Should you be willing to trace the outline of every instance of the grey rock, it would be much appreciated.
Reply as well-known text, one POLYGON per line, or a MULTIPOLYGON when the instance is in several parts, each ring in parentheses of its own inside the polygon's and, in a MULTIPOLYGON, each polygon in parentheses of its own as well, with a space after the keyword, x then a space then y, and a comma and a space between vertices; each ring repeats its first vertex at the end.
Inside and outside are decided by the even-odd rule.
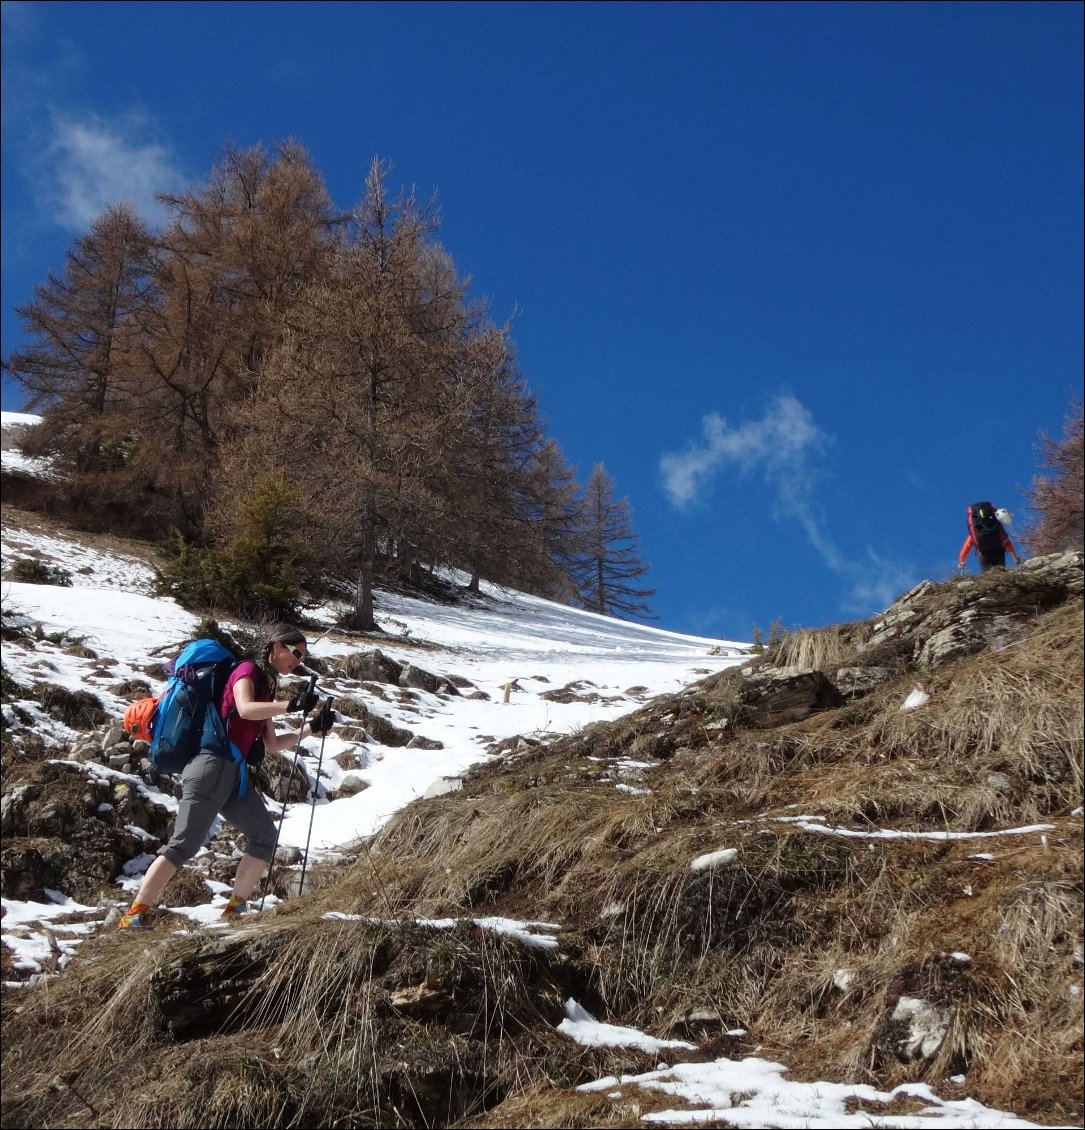
POLYGON ((842 705, 844 698, 824 673, 814 668, 768 668, 751 674, 741 688, 741 705, 755 728, 764 728, 804 719, 814 713, 842 705))
POLYGON ((890 673, 886 668, 877 666, 842 667, 836 671, 833 681, 840 693, 847 699, 856 699, 864 696, 876 687, 890 679, 890 673))
POLYGON ((1004 646, 1013 633, 1019 618, 1012 615, 994 615, 986 616, 976 610, 968 610, 955 622, 936 632, 918 646, 916 653, 916 663, 920 666, 936 668, 963 657, 983 651, 993 644, 1004 646))
POLYGON ((428 738, 420 735, 415 735, 408 743, 407 748, 415 748, 431 750, 438 750, 444 748, 444 744, 440 740, 428 738))
POLYGON ((366 781, 359 773, 351 771, 345 774, 340 783, 337 791, 339 795, 344 797, 356 795, 370 787, 370 782, 366 781))
POLYGON ((379 648, 369 651, 357 653, 348 657, 335 668, 335 674, 348 678, 381 683, 400 684, 401 665, 386 655, 379 648))
POLYGON ((401 670, 399 681, 401 687, 423 690, 429 693, 436 693, 438 686, 438 680, 436 676, 421 668, 408 663, 401 670))
POLYGON ((101 747, 103 751, 109 750, 123 740, 125 736, 123 728, 120 724, 111 725, 103 738, 101 747))
POLYGON ((12 795, 4 795, 0 801, 0 835, 7 836, 15 834, 18 824, 19 806, 12 795))

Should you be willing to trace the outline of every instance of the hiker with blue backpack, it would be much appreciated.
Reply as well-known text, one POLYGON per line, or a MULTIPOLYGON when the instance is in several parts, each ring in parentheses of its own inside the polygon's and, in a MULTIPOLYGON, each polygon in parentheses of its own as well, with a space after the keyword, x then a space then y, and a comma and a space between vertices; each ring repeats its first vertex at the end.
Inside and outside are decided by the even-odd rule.
POLYGON ((1005 567, 1007 551, 1013 556, 1015 563, 1020 564, 1020 558, 1005 529, 1012 521, 1012 514, 1004 508, 996 508, 988 501, 972 503, 967 512, 967 536, 959 554, 958 571, 963 573, 969 554, 975 549, 982 573, 994 568, 1005 567))
POLYGON ((120 930, 145 925, 146 917, 175 873, 201 849, 218 814, 246 835, 246 849, 236 871, 232 893, 222 915, 230 919, 246 910, 247 900, 273 859, 277 838, 275 824, 259 791, 249 787, 250 770, 262 761, 265 751, 282 752, 293 748, 306 734, 325 735, 336 719, 328 704, 306 723, 305 717, 320 702, 311 681, 307 689, 289 698, 276 698, 279 677, 294 675, 307 656, 305 633, 282 623, 271 630, 257 660, 238 661, 215 640, 199 640, 187 646, 178 657, 167 690, 158 703, 153 724, 152 759, 162 770, 178 773, 183 787, 173 833, 148 869, 133 903, 119 920, 120 930), (273 721, 277 716, 301 711, 302 721, 300 732, 278 734, 273 721))

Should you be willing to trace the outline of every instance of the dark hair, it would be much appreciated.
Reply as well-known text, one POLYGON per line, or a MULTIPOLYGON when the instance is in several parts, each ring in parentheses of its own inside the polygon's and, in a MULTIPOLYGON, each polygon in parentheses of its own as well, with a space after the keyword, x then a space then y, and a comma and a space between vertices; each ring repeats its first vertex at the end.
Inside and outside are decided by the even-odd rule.
POLYGON ((274 698, 277 686, 278 673, 272 666, 269 661, 271 650, 275 643, 307 646, 307 641, 304 632, 300 629, 287 623, 279 623, 272 626, 267 632, 262 643, 257 664, 263 674, 274 698))

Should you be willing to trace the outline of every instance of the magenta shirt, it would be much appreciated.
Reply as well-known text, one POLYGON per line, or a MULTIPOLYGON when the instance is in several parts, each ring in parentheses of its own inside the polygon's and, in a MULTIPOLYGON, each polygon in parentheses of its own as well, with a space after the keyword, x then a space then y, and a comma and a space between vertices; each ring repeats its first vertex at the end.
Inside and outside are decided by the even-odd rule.
POLYGON ((234 713, 235 704, 233 687, 240 678, 250 678, 254 688, 253 697, 255 701, 267 702, 272 700, 267 681, 254 663, 250 661, 243 661, 234 670, 229 677, 224 690, 221 708, 221 716, 226 722, 227 734, 231 741, 235 743, 246 758, 256 740, 262 733, 266 724, 266 720, 247 720, 234 713))

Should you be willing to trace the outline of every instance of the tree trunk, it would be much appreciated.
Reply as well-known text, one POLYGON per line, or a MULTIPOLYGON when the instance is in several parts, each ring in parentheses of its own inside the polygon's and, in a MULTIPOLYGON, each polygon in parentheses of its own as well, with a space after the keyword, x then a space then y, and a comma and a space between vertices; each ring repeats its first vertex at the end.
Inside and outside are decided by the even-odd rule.
POLYGON ((373 596, 373 587, 375 567, 375 532, 372 520, 367 516, 362 519, 362 534, 359 572, 354 607, 345 625, 365 632, 379 629, 374 617, 373 596))

